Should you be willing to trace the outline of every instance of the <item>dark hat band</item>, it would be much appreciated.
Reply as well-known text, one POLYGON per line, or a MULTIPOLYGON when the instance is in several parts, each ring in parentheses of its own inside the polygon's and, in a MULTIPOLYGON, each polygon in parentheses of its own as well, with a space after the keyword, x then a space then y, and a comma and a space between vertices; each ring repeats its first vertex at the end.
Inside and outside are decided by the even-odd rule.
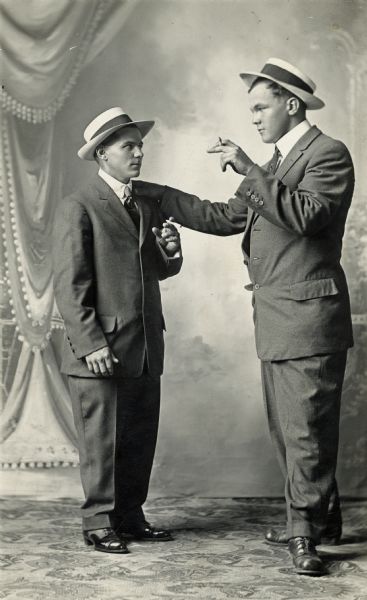
POLYGON ((261 71, 262 74, 270 76, 284 83, 292 85, 299 88, 308 93, 313 94, 313 89, 308 85, 304 81, 288 71, 282 68, 272 64, 268 63, 263 68, 261 71))
POLYGON ((91 140, 95 138, 98 135, 116 126, 121 125, 125 125, 133 122, 132 121, 131 119, 128 115, 124 114, 123 115, 119 115, 113 119, 110 120, 99 128, 93 135, 91 138, 91 140))

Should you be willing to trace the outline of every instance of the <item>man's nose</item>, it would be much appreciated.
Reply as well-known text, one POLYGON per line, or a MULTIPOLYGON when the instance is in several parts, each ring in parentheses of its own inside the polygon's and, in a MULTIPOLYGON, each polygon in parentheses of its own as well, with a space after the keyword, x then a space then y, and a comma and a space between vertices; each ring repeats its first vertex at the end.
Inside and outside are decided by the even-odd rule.
POLYGON ((137 147, 135 149, 134 156, 137 157, 141 158, 145 155, 144 154, 141 148, 137 147))
POLYGON ((260 117, 259 113, 254 112, 252 116, 252 122, 255 126, 256 125, 260 123, 260 117))

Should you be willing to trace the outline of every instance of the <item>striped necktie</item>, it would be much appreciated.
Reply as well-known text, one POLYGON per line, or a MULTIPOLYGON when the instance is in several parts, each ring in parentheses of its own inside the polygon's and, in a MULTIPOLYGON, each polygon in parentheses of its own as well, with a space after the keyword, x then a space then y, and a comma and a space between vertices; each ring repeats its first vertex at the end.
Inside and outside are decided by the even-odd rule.
POLYGON ((135 225, 138 230, 140 226, 140 216, 139 211, 133 199, 131 190, 129 186, 125 186, 124 194, 123 199, 124 206, 135 225))
POLYGON ((274 153, 272 157, 268 166, 267 171, 274 174, 277 170, 281 161, 282 157, 282 156, 277 146, 275 146, 274 153))

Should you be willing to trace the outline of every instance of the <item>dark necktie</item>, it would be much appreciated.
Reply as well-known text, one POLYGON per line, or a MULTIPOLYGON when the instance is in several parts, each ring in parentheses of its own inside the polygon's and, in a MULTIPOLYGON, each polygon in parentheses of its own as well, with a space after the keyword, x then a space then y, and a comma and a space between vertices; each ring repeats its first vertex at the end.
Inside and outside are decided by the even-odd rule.
POLYGON ((132 197, 130 188, 126 185, 124 192, 124 206, 135 225, 138 231, 140 226, 140 216, 139 211, 132 197))
POLYGON ((267 169, 269 173, 275 173, 277 170, 279 166, 282 156, 277 146, 275 146, 274 153, 271 159, 267 169))

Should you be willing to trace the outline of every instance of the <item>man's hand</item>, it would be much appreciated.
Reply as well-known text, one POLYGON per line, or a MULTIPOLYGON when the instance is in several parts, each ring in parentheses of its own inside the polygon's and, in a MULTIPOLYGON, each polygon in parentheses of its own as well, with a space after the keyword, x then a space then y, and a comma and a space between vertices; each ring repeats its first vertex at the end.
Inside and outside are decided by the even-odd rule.
POLYGON ((221 153, 220 160, 222 171, 226 170, 227 165, 231 166, 233 170, 239 174, 246 175, 248 171, 254 163, 241 148, 228 139, 223 140, 219 137, 219 141, 212 147, 207 150, 208 153, 221 153))
POLYGON ((173 218, 174 217, 170 217, 167 221, 164 222, 162 228, 153 227, 152 230, 158 241, 162 247, 165 251, 167 255, 172 256, 179 251, 181 246, 180 241, 180 236, 177 229, 172 222, 173 218))
POLYGON ((120 362, 108 346, 105 346, 85 356, 85 359, 89 370, 96 375, 108 376, 112 376, 114 368, 112 364, 120 362))

